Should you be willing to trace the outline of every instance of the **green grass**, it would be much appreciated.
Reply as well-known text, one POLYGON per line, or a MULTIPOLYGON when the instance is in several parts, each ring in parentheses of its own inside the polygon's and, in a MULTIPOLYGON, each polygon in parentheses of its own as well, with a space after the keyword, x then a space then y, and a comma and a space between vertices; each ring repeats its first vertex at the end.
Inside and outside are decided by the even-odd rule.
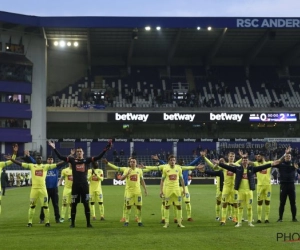
MULTIPOLYGON (((300 223, 291 223, 291 214, 288 201, 287 201, 283 223, 275 223, 278 218, 279 194, 279 185, 274 185, 271 205, 270 224, 256 224, 254 228, 248 227, 246 221, 241 228, 235 228, 232 222, 227 222, 227 226, 221 227, 215 220, 215 185, 190 185, 189 189, 191 194, 192 214, 194 222, 186 222, 185 206, 183 210, 185 228, 177 228, 175 223, 170 223, 170 228, 164 229, 160 223, 160 209, 161 201, 159 197, 159 186, 148 186, 149 196, 143 198, 143 219, 144 227, 140 228, 133 220, 134 212, 132 211, 130 223, 128 228, 124 228, 120 220, 122 213, 124 186, 103 186, 105 210, 105 221, 92 221, 94 228, 90 229, 86 227, 82 204, 78 204, 76 223, 76 228, 70 230, 68 222, 55 224, 52 205, 50 205, 51 227, 47 228, 39 223, 39 209, 37 207, 32 228, 26 228, 30 188, 26 187, 10 189, 7 190, 6 196, 2 197, 2 213, 0 217, 0 249, 40 249, 44 250, 51 249, 168 249, 252 249, 260 248, 265 249, 269 248, 276 249, 299 249, 300 242, 285 242, 276 240, 277 233, 300 233, 300 223)), ((255 221, 256 219, 256 201, 253 207, 255 221)), ((171 222, 174 214, 170 212, 171 222)), ((60 186, 60 196, 63 190, 60 186)))

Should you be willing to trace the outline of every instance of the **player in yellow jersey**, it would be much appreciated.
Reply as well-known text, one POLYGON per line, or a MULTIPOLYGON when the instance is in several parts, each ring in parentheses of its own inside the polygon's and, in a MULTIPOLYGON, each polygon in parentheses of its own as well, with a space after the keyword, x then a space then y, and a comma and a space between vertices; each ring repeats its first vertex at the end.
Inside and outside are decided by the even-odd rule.
POLYGON ((105 220, 104 217, 104 212, 103 195, 101 183, 102 182, 104 178, 102 169, 99 169, 99 166, 97 162, 93 162, 92 165, 92 169, 88 169, 88 174, 89 188, 90 202, 91 212, 93 220, 96 220, 95 209, 95 203, 98 202, 100 213, 100 220, 105 220))
MULTIPOLYGON (((256 173, 257 179, 257 223, 261 223, 262 221, 262 211, 263 201, 265 204, 265 210, 264 208, 265 214, 265 223, 269 223, 270 205, 272 188, 271 181, 271 168, 270 168, 262 170, 256 173)), ((272 161, 266 161, 265 158, 265 154, 261 151, 256 157, 256 161, 254 162, 249 162, 249 164, 254 166, 255 167, 263 165, 274 162, 272 161)), ((290 152, 291 148, 289 146, 285 151, 286 154, 290 152)), ((240 153, 241 157, 245 156, 241 150, 240 153)), ((284 160, 284 155, 280 159, 284 160)))
POLYGON ((67 168, 63 169, 61 173, 61 177, 59 183, 62 183, 63 180, 64 182, 63 197, 62 202, 61 215, 60 222, 63 223, 65 219, 64 220, 67 209, 68 211, 68 217, 70 222, 71 220, 71 194, 73 181, 72 168, 70 163, 69 163, 67 168))
MULTIPOLYGON (((9 160, 7 161, 0 162, 0 174, 2 170, 2 169, 12 164, 13 164, 13 162, 9 160)), ((18 144, 13 144, 13 153, 12 158, 15 159, 16 157, 16 156, 18 149, 18 144)), ((1 213, 1 209, 2 211, 1 207, 2 195, 1 184, 0 186, 0 215, 1 213)))
POLYGON ((226 164, 215 161, 220 167, 228 170, 235 173, 236 175, 234 186, 234 189, 238 191, 238 200, 239 204, 238 215, 238 222, 235 227, 242 227, 242 219, 244 205, 247 209, 248 225, 254 227, 252 223, 253 213, 252 215, 253 194, 253 190, 255 190, 255 183, 254 174, 258 172, 271 167, 280 163, 280 161, 275 161, 271 164, 266 164, 261 166, 255 167, 249 165, 248 159, 247 155, 242 158, 242 164, 239 166, 230 166, 226 164))
MULTIPOLYGON (((102 162, 107 165, 107 166, 112 168, 118 172, 124 173, 123 172, 129 167, 119 167, 107 161, 107 159, 102 159, 102 162)), ((124 201, 122 212, 122 219, 121 217, 120 222, 125 222, 125 216, 127 208, 126 203, 126 195, 127 187, 125 184, 124 201)), ((148 172, 152 171, 151 170, 143 169, 141 169, 143 173, 148 172)), ((135 217, 136 222, 138 222, 138 216, 136 212, 135 217)), ((128 160, 128 166, 130 165, 130 161, 131 157, 129 157, 128 160)))
MULTIPOLYGON (((233 212, 233 221, 236 222, 237 220, 237 192, 234 188, 234 184, 235 176, 234 172, 224 169, 224 183, 222 193, 222 198, 221 221, 220 225, 222 226, 225 225, 226 221, 228 206, 228 205, 233 204, 233 208, 232 206, 233 212)), ((229 152, 228 155, 228 165, 237 166, 239 165, 233 161, 235 161, 235 153, 233 152, 229 152)))
POLYGON ((137 167, 137 163, 135 158, 131 157, 130 162, 130 167, 125 170, 121 178, 121 180, 126 180, 127 191, 126 192, 126 203, 127 209, 125 215, 125 221, 124 226, 128 226, 129 224, 129 217, 131 212, 131 208, 134 204, 135 205, 137 209, 138 219, 138 226, 143 226, 142 221, 142 217, 141 213, 142 207, 142 198, 141 185, 143 186, 145 193, 145 195, 147 195, 147 191, 145 183, 143 178, 143 174, 142 169, 138 168, 137 167))
MULTIPOLYGON (((188 187, 189 184, 188 179, 188 170, 194 170, 198 167, 192 167, 197 164, 198 165, 201 159, 201 155, 191 162, 185 166, 184 167, 184 163, 185 163, 183 159, 179 159, 178 163, 181 167, 183 172, 183 177, 185 185, 185 196, 183 197, 183 201, 186 205, 187 221, 193 221, 191 214, 192 214, 191 205, 191 201, 190 203, 191 198, 188 187)), ((163 160, 159 159, 157 155, 153 155, 150 157, 154 160, 158 160, 161 165, 157 166, 148 166, 144 167, 148 170, 155 171, 163 171, 164 166, 167 166, 165 162, 163 160)), ((165 224, 165 217, 164 213, 165 209, 165 201, 163 196, 162 200, 161 211, 162 218, 161 223, 165 224)), ((174 222, 178 224, 177 215, 177 210, 176 206, 173 206, 174 216, 174 222)))
POLYGON ((162 177, 160 185, 160 197, 163 198, 164 196, 165 208, 164 212, 165 216, 165 223, 164 228, 169 228, 169 209, 171 204, 174 204, 177 208, 177 213, 178 227, 184 227, 182 224, 182 195, 185 196, 185 186, 182 174, 182 170, 181 166, 175 164, 176 162, 176 158, 173 154, 168 157, 168 164, 164 165, 163 170, 162 177), (182 187, 182 191, 179 185, 179 180, 182 187))
POLYGON ((65 163, 64 162, 60 162, 56 164, 42 164, 42 157, 37 155, 36 160, 37 164, 29 163, 23 163, 15 160, 10 157, 6 157, 15 163, 25 168, 30 169, 32 178, 32 186, 30 196, 30 206, 28 214, 28 222, 27 226, 32 228, 32 223, 33 217, 35 213, 35 208, 38 200, 39 200, 44 210, 45 218, 45 226, 50 228, 49 216, 48 197, 45 180, 47 175, 47 171, 55 168, 65 163))

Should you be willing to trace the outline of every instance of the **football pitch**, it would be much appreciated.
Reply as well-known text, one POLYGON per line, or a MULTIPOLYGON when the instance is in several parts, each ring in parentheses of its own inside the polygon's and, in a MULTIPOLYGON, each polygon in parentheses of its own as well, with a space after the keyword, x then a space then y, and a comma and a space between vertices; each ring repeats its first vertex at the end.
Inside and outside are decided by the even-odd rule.
MULTIPOLYGON (((276 249, 299 249, 300 243, 300 222, 291 222, 291 213, 288 199, 282 223, 277 223, 279 200, 279 185, 273 185, 269 224, 256 224, 256 191, 254 195, 253 215, 255 227, 249 227, 247 222, 243 222, 243 227, 235 228, 233 222, 227 221, 226 226, 220 226, 219 222, 215 220, 215 185, 192 185, 188 187, 190 188, 193 222, 186 221, 186 214, 185 205, 183 205, 183 224, 186 228, 178 228, 173 221, 173 209, 170 210, 170 227, 165 229, 161 223, 161 202, 158 185, 147 185, 149 196, 143 198, 143 210, 142 214, 144 227, 138 227, 134 219, 134 209, 132 209, 129 227, 124 227, 121 221, 124 190, 124 186, 103 186, 105 213, 105 221, 100 221, 98 207, 96 206, 97 221, 92 221, 93 228, 87 228, 82 204, 78 204, 76 222, 76 228, 69 228, 69 222, 55 223, 52 204, 50 204, 50 218, 51 228, 39 223, 40 204, 36 209, 32 228, 27 228, 27 216, 28 212, 30 187, 7 189, 6 196, 2 197, 2 213, 0 217, 0 248, 4 250, 9 249, 40 249, 44 250, 51 249, 135 249, 244 249, 265 249, 269 248, 276 249)), ((59 187, 61 199, 63 187, 59 187)), ((300 187, 296 188, 299 196, 300 187)), ((246 219, 246 210, 243 215, 246 219)))

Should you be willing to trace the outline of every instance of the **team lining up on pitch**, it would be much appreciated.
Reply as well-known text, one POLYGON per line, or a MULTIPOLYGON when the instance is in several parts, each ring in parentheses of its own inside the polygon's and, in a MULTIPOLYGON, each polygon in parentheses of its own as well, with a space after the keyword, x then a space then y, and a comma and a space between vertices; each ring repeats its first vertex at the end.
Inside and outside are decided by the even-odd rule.
MULTIPOLYGON (((278 168, 280 176, 280 202, 278 223, 282 221, 283 213, 287 197, 289 197, 292 215, 292 221, 296 223, 296 196, 294 182, 295 171, 300 172, 297 164, 291 161, 291 148, 287 148, 284 155, 278 160, 272 161, 266 161, 262 153, 257 155, 255 162, 250 162, 247 155, 240 151, 241 159, 235 162, 235 153, 231 152, 228 155, 228 163, 222 158, 212 162, 207 158, 205 150, 200 152, 200 156, 186 166, 183 161, 176 162, 176 158, 173 154, 168 157, 168 164, 154 156, 152 158, 159 161, 161 165, 157 166, 138 166, 135 157, 130 157, 128 161, 128 167, 118 167, 110 163, 106 159, 102 159, 104 163, 116 170, 123 173, 121 180, 126 180, 122 221, 125 226, 129 226, 131 207, 136 206, 135 219, 139 226, 143 226, 142 219, 142 196, 141 185, 147 196, 147 189, 143 176, 143 172, 155 170, 163 171, 160 186, 160 196, 162 200, 161 210, 163 227, 168 229, 170 222, 170 205, 174 206, 175 221, 178 227, 183 227, 182 222, 182 201, 186 204, 187 221, 193 221, 191 213, 190 195, 188 189, 188 171, 196 169, 217 177, 216 208, 216 220, 220 220, 220 225, 225 225, 227 216, 228 208, 232 208, 232 220, 236 223, 235 227, 241 227, 244 206, 247 210, 248 225, 253 227, 253 214, 252 210, 253 196, 253 190, 255 190, 255 173, 257 177, 257 223, 262 223, 262 206, 265 202, 265 223, 269 223, 271 191, 271 167, 278 168), (207 169, 204 164, 199 164, 202 157, 211 169, 207 169)), ((92 227, 90 220, 91 211, 95 219, 95 203, 99 203, 100 217, 104 221, 103 195, 101 185, 103 178, 103 171, 99 169, 97 163, 113 145, 111 139, 101 153, 97 156, 83 158, 84 153, 82 147, 72 151, 70 156, 63 156, 56 150, 54 142, 49 141, 49 145, 54 151, 61 162, 53 164, 53 156, 47 159, 48 163, 43 165, 41 156, 36 158, 36 163, 24 163, 16 160, 18 145, 13 144, 13 156, 5 156, 8 161, 0 163, 0 169, 14 163, 30 170, 32 178, 32 186, 30 194, 30 205, 28 215, 28 227, 32 227, 32 223, 36 205, 39 200, 44 211, 45 217, 45 226, 50 228, 48 198, 45 182, 47 171, 58 167, 66 162, 70 165, 63 170, 61 175, 65 182, 63 194, 63 207, 60 222, 63 222, 67 207, 70 206, 69 216, 71 223, 70 227, 75 228, 76 209, 79 202, 83 203, 87 227, 92 227), (92 169, 88 168, 92 162, 92 169)))

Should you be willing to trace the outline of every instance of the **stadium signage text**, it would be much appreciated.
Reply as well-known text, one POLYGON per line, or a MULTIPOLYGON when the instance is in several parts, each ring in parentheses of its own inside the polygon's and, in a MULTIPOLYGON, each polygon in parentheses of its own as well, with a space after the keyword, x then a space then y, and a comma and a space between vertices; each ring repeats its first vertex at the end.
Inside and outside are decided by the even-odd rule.
POLYGON ((129 113, 123 114, 115 113, 115 120, 117 121, 121 120, 126 121, 138 121, 147 122, 147 120, 149 116, 149 114, 139 114, 129 113))
POLYGON ((224 113, 218 114, 210 113, 210 120, 212 121, 216 120, 219 121, 221 120, 222 121, 234 121, 241 122, 242 118, 243 118, 243 114, 232 114, 224 113))
POLYGON ((83 142, 93 142, 93 139, 81 138, 80 141, 83 142))
POLYGON ((168 114, 164 113, 163 116, 163 120, 165 121, 169 120, 174 121, 186 121, 193 122, 195 117, 195 114, 179 114, 181 113, 168 114))
POLYGON ((299 28, 300 26, 300 19, 292 18, 267 18, 263 19, 253 18, 244 18, 246 19, 238 18, 240 19, 236 19, 236 26, 239 28, 299 28))
MULTIPOLYGON (((123 138, 115 138, 114 137, 113 142, 121 142, 119 143, 133 142, 141 143, 148 142, 218 142, 222 143, 233 142, 248 143, 248 145, 252 144, 249 142, 255 142, 260 143, 258 142, 267 143, 265 142, 274 143, 300 143, 300 138, 182 138, 163 138, 165 139, 157 138, 131 138, 127 139, 123 138)), ((82 140, 82 138, 58 138, 54 139, 49 139, 50 141, 57 142, 77 142, 86 143, 91 142, 95 143, 96 142, 107 143, 108 139, 106 138, 102 138, 90 139, 82 140)), ((285 147, 289 146, 287 144, 283 144, 286 145, 283 147, 285 147)))
POLYGON ((203 138, 205 139, 200 139, 202 143, 203 142, 213 142, 215 140, 211 139, 209 139, 203 138))
POLYGON ((125 180, 121 181, 123 180, 119 180, 113 179, 113 185, 125 185, 126 183, 126 181, 125 180))

